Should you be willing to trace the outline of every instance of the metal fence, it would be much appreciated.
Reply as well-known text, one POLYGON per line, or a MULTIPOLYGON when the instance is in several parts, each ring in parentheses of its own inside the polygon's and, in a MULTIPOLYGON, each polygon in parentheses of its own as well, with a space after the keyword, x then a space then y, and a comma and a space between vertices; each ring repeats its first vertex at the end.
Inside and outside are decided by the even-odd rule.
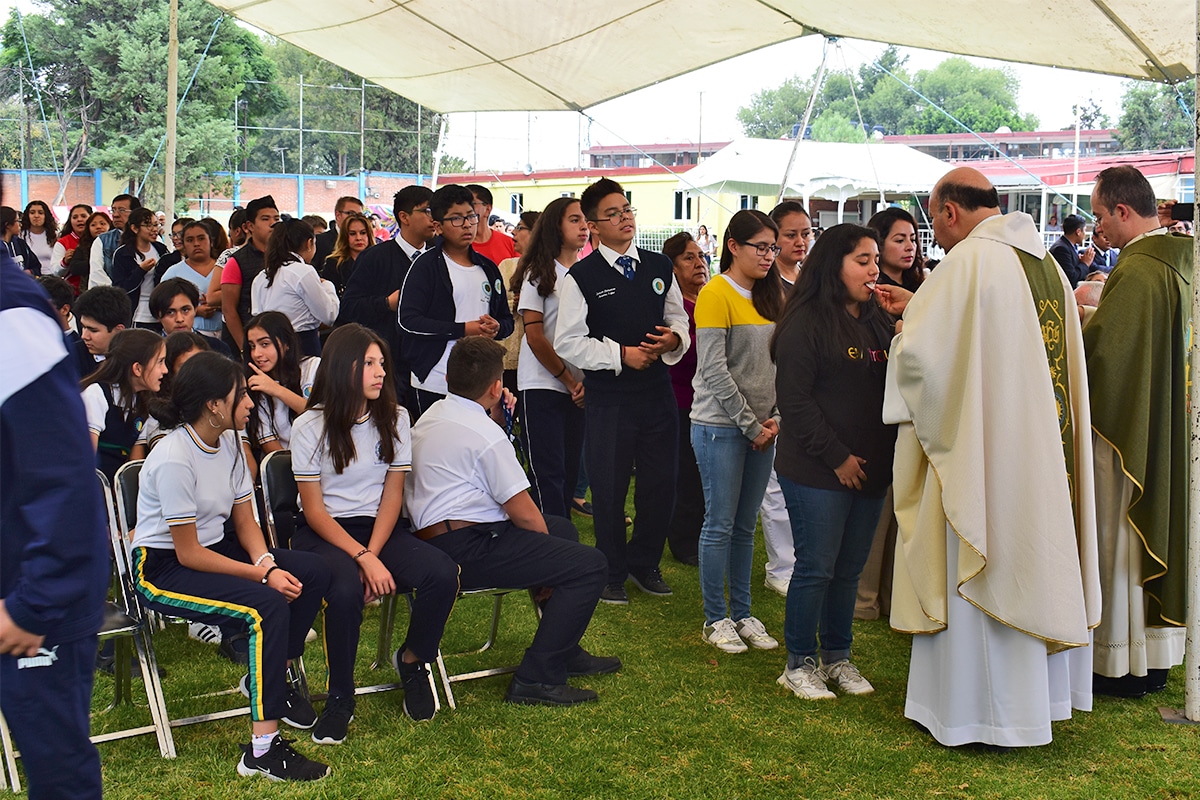
POLYGON ((651 227, 644 227, 638 226, 637 231, 635 245, 643 249, 661 253, 663 243, 672 236, 689 228, 681 226, 651 227))

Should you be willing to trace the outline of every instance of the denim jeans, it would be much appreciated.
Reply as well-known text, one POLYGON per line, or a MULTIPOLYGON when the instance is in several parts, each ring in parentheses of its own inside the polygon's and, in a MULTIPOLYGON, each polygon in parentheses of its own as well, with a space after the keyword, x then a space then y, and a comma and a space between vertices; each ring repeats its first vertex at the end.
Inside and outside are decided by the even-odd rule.
POLYGON ((826 664, 849 658, 852 640, 852 624, 859 578, 869 553, 885 496, 867 496, 855 491, 823 490, 795 483, 780 475, 779 480, 786 503, 792 528, 796 560, 786 600, 785 642, 790 662, 818 655, 818 633, 820 641, 820 658, 826 664))
POLYGON ((774 446, 762 451, 753 450, 750 442, 738 428, 691 423, 691 440, 701 478, 705 501, 705 514, 699 542, 699 574, 706 622, 711 624, 727 616, 736 621, 750 616, 750 588, 756 519, 771 471, 774 458, 774 446), (729 588, 728 614, 725 598, 726 580, 729 588))

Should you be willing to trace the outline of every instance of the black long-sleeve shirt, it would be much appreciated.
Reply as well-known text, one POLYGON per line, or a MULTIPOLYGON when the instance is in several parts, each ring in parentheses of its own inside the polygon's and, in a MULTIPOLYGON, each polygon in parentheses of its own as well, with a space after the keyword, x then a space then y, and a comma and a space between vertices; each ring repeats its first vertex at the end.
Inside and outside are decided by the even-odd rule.
POLYGON ((886 314, 864 312, 858 320, 846 314, 847 325, 827 326, 822 319, 801 309, 778 327, 776 346, 776 396, 781 419, 775 463, 777 473, 798 484, 826 490, 847 490, 839 481, 835 471, 851 454, 866 459, 862 469, 868 477, 863 492, 872 495, 882 495, 891 482, 896 428, 881 422, 888 352, 894 328, 886 314))

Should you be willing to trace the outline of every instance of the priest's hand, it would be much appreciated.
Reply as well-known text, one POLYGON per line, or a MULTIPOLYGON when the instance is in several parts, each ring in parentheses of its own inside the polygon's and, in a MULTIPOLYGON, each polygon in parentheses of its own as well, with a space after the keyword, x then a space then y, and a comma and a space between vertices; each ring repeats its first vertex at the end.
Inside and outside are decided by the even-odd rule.
POLYGON ((888 313, 898 317, 902 315, 914 294, 900 286, 876 284, 874 291, 881 307, 888 313))
POLYGON ((835 471, 841 484, 846 487, 861 490, 868 477, 862 469, 867 460, 851 454, 835 471))

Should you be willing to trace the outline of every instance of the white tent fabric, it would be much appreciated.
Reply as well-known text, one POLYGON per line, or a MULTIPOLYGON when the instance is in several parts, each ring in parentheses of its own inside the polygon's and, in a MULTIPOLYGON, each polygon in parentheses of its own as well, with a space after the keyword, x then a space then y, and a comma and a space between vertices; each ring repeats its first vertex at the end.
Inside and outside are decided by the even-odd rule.
POLYGON ((1187 0, 1054 0, 1007 0, 1001 4, 971 0, 912 0, 903 4, 873 0, 832 3, 827 0, 612 0, 602 3, 555 0, 495 0, 449 3, 419 0, 214 0, 214 4, 248 23, 337 64, 403 96, 440 112, 506 110, 580 110, 657 82, 776 43, 816 33, 1144 79, 1177 81, 1189 76, 1196 61, 1196 6, 1187 0))
POLYGON ((794 146, 798 148, 787 182, 787 195, 840 201, 862 195, 927 193, 952 166, 905 145, 881 143, 859 144, 780 140, 744 138, 731 143, 686 173, 680 183, 680 190, 693 189, 761 196, 776 196, 794 146))

